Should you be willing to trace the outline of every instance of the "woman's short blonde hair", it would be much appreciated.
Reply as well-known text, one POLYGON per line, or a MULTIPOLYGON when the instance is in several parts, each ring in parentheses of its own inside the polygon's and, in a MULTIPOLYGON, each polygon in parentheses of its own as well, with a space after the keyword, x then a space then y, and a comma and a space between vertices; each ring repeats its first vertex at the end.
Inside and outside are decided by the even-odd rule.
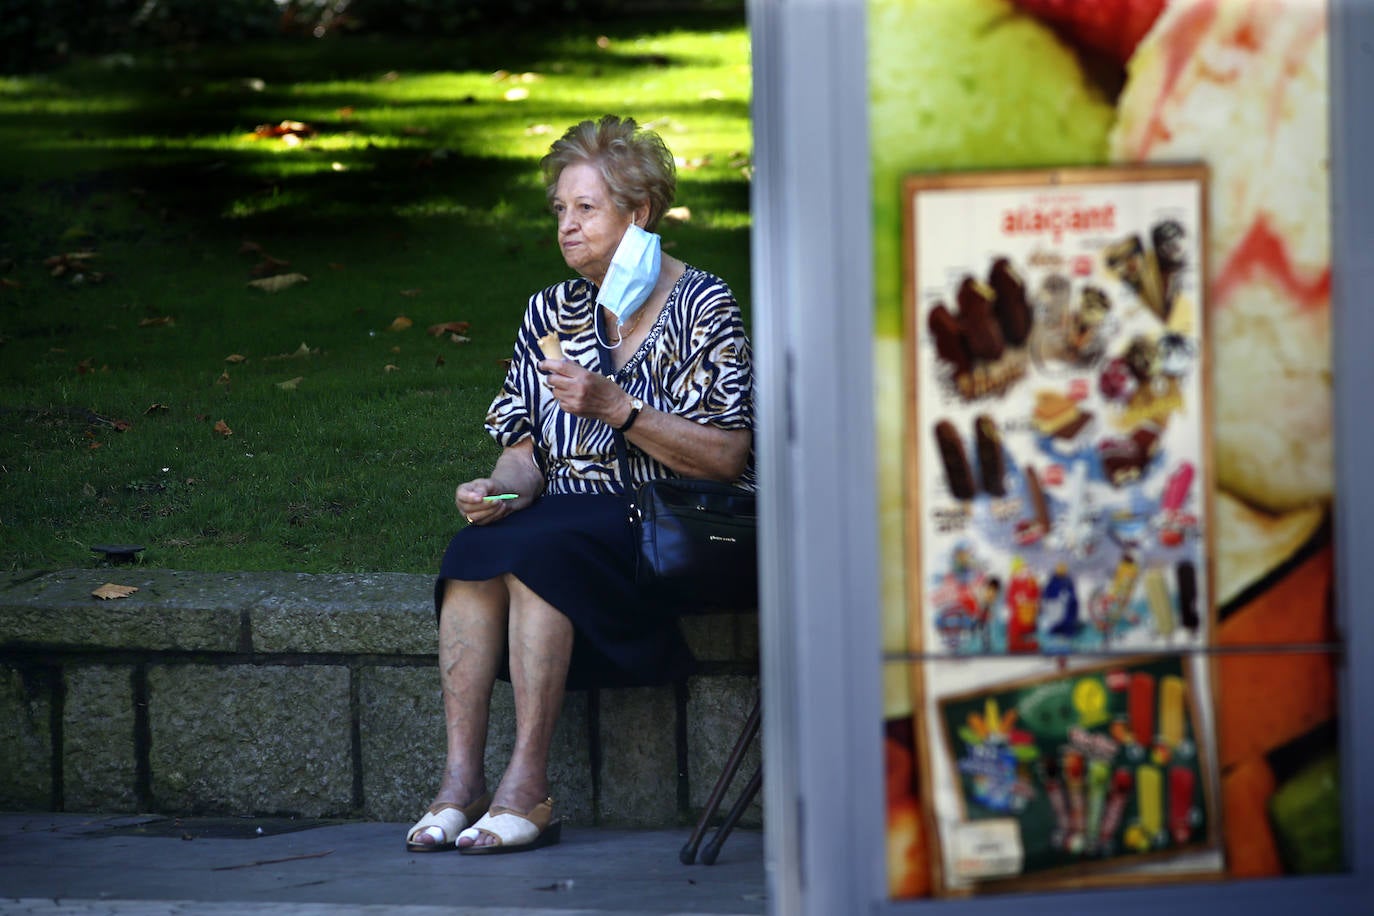
POLYGON ((541 161, 548 200, 552 202, 561 173, 568 166, 585 162, 597 168, 606 184, 613 202, 623 212, 627 213, 647 203, 650 210, 644 229, 652 232, 674 200, 676 185, 676 169, 673 157, 658 133, 640 128, 634 119, 607 115, 598 121, 586 120, 570 128, 554 143, 541 161))

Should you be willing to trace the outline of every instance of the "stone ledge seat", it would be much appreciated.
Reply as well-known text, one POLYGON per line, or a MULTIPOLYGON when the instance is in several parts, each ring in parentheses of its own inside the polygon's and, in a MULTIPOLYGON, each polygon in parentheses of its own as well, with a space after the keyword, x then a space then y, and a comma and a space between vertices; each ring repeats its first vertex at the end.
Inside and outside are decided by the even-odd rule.
MULTIPOLYGON (((366 819, 408 823, 418 816, 436 789, 444 745, 430 574, 202 573, 133 566, 10 573, 0 583, 0 809, 366 819), (101 600, 91 593, 106 582, 137 587, 128 598, 101 600)), ((707 614, 682 617, 683 631, 701 663, 699 673, 683 684, 568 693, 554 740, 550 776, 560 812, 571 824, 659 828, 689 825, 702 808, 758 693, 757 614, 707 614)), ((486 765, 493 784, 506 763, 513 740, 513 701, 508 683, 496 684, 486 765)), ((761 819, 756 805, 742 823, 755 827, 761 819)))

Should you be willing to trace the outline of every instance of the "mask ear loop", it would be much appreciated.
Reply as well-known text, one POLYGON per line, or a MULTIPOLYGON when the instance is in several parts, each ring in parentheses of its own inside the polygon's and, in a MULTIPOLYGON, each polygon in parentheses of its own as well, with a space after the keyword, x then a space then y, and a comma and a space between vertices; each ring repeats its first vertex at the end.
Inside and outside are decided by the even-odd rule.
MULTIPOLYGON (((597 318, 594 322, 594 331, 598 344, 609 350, 614 350, 619 348, 624 342, 624 335, 622 330, 618 325, 618 338, 615 344, 611 344, 603 339, 601 328, 604 322, 604 316, 598 309, 597 318)), ((632 225, 637 226, 637 217, 632 214, 632 225)))

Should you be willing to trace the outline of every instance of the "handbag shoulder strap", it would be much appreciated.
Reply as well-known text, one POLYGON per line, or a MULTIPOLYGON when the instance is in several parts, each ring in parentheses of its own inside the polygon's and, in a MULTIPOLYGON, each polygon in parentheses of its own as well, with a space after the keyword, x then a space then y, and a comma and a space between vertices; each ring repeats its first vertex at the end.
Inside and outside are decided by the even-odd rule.
POLYGON ((635 489, 628 454, 628 447, 623 434, 617 431, 613 431, 614 440, 621 479, 621 486, 629 507, 630 518, 634 521, 638 513, 635 495, 635 489))

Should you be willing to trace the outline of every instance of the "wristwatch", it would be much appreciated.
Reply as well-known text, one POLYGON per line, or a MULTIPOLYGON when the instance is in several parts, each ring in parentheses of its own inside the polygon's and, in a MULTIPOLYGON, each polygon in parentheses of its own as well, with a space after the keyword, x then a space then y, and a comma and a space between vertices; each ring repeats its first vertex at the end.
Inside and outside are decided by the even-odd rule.
POLYGON ((643 400, 637 397, 631 397, 631 410, 626 420, 623 424, 616 428, 617 432, 623 433, 628 431, 632 427, 641 411, 645 405, 643 400))

